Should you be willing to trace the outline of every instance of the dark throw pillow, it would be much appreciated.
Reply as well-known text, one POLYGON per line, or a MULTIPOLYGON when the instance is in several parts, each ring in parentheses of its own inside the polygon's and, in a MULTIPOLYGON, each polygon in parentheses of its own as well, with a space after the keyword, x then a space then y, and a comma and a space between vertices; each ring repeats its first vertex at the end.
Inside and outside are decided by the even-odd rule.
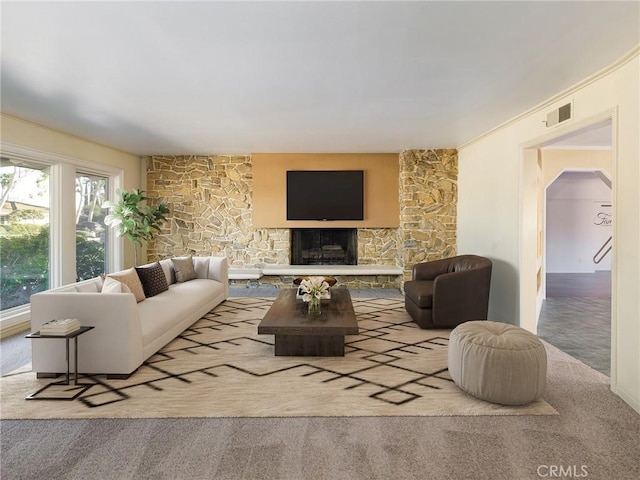
POLYGON ((139 277, 143 287, 144 293, 147 298, 152 297, 169 289, 164 270, 158 261, 154 264, 149 266, 139 267, 134 267, 139 277))

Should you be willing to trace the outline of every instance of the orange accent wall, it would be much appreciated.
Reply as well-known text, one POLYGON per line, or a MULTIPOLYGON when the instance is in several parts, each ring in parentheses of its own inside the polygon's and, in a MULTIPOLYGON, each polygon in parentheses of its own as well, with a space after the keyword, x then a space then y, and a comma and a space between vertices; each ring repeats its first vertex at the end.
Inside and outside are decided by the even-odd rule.
MULTIPOLYGON (((253 165, 253 225, 257 227, 274 228, 319 227, 331 228, 336 227, 357 227, 388 228, 399 227, 399 154, 311 154, 305 153, 265 154, 253 153, 252 157, 253 165), (287 221, 286 216, 286 170, 364 170, 364 221, 287 221)), ((322 201, 322 199, 310 199, 310 201, 322 201)))

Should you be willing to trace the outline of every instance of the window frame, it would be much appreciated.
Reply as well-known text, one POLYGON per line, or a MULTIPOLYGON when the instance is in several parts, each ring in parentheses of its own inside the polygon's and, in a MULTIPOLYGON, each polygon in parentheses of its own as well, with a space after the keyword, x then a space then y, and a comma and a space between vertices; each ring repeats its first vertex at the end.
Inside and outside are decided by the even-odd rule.
MULTIPOLYGON (((89 161, 12 144, 0 143, 0 154, 33 164, 48 166, 50 170, 50 210, 49 214, 50 234, 49 254, 50 258, 50 289, 76 282, 76 272, 75 179, 77 174, 101 175, 108 178, 108 199, 116 199, 116 191, 123 186, 124 173, 122 169, 89 161)), ((19 326, 30 320, 30 303, 0 312, 0 329, 4 338, 6 330, 8 335, 23 330, 19 326)), ((122 270, 124 254, 123 250, 124 246, 122 239, 116 236, 114 229, 108 229, 108 236, 106 273, 122 270)))

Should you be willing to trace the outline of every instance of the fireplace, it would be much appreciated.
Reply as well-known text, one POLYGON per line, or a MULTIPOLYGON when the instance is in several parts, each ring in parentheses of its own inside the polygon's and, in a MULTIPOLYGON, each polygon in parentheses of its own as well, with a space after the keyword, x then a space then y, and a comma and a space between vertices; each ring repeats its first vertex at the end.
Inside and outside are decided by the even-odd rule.
POLYGON ((291 265, 357 265, 357 228, 328 228, 324 229, 312 228, 291 229, 291 265))

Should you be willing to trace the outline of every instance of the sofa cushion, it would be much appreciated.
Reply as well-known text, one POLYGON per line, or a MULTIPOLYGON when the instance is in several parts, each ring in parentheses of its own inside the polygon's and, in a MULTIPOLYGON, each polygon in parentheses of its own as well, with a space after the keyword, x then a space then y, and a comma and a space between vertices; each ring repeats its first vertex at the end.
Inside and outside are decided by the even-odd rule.
POLYGON ((434 283, 433 281, 419 280, 409 281, 404 283, 405 295, 412 301, 421 308, 432 308, 433 304, 433 289, 434 283))
POLYGON ((168 284, 165 276, 165 272, 159 262, 157 262, 151 265, 139 267, 135 267, 137 273, 143 287, 144 293, 147 298, 151 297, 168 290, 168 284))
POLYGON ((223 292, 225 285, 216 281, 201 279, 195 279, 188 282, 179 282, 170 286, 169 290, 144 302, 137 307, 141 324, 144 346, 148 345, 163 335, 175 325, 180 324, 190 313, 207 305, 212 299, 223 292))
POLYGON ((175 271, 176 281, 180 283, 189 281, 197 278, 197 276, 194 267, 192 256, 185 257, 177 257, 172 259, 173 266, 175 271))
POLYGON ((98 291, 97 285, 93 282, 81 282, 75 284, 76 291, 82 293, 98 293, 99 289, 98 291))
POLYGON ((208 279, 209 263, 209 257, 194 257, 193 259, 195 274, 196 272, 196 278, 201 279, 208 279))
POLYGON ((143 288, 137 273, 133 267, 129 269, 107 275, 107 277, 110 277, 119 281, 126 285, 134 295, 137 302, 142 302, 145 298, 145 296, 143 288))

